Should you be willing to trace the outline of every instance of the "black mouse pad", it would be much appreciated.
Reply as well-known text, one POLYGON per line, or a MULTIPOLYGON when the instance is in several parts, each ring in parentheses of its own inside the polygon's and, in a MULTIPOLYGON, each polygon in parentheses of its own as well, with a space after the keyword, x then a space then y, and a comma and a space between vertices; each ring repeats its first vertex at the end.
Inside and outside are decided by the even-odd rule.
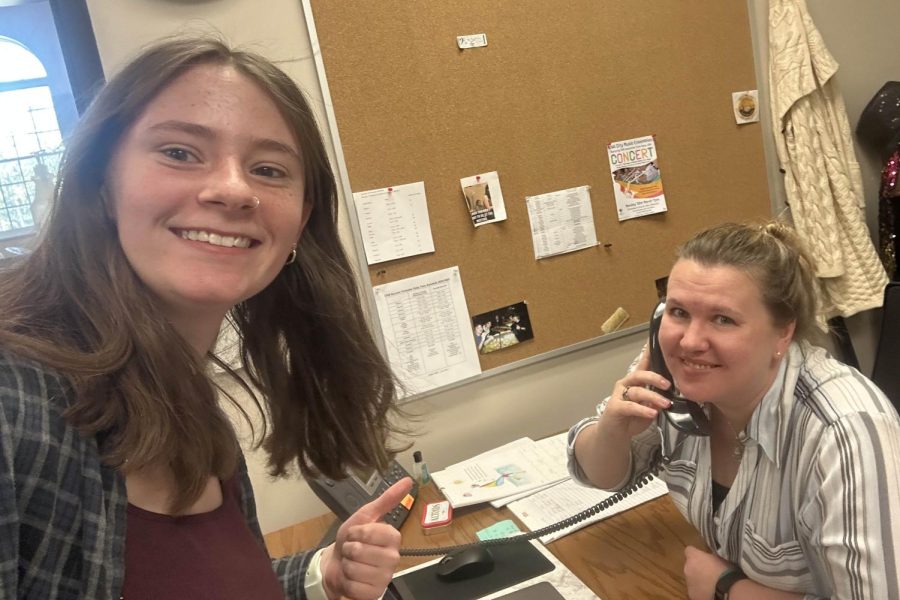
POLYGON ((497 598, 496 600, 566 600, 551 583, 544 581, 497 598))
POLYGON ((403 600, 473 600, 553 570, 555 566, 528 541, 512 544, 489 547, 494 559, 494 568, 491 572, 471 579, 449 582, 438 579, 436 572, 438 563, 411 572, 394 579, 394 583, 403 600))

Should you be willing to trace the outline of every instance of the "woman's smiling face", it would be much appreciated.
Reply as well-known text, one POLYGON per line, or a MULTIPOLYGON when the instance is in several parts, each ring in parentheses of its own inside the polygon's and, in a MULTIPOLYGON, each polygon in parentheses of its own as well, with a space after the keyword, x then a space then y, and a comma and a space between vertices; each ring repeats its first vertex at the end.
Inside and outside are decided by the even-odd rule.
POLYGON ((737 405, 759 401, 773 382, 779 364, 778 357, 786 352, 792 338, 794 325, 777 326, 764 303, 757 282, 747 273, 734 267, 723 265, 706 265, 682 258, 673 267, 668 280, 666 309, 660 328, 659 341, 667 364, 681 393, 696 402, 737 405))
POLYGON ((304 205, 303 165, 299 148, 288 125, 270 97, 256 83, 230 66, 209 64, 193 67, 174 80, 154 98, 123 136, 111 159, 105 186, 107 207, 117 226, 119 241, 129 262, 143 283, 159 298, 166 315, 174 320, 204 316, 221 320, 227 310, 264 289, 281 271, 309 216, 310 206, 304 205))

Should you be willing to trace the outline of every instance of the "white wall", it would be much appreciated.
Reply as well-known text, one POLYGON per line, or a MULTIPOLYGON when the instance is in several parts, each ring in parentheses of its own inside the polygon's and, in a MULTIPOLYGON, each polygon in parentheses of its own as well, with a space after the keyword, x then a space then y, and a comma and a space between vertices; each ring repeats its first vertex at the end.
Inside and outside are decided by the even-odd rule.
MULTIPOLYGON (((644 342, 643 334, 637 334, 465 385, 406 405, 407 409, 421 416, 416 444, 433 470, 524 435, 538 437, 563 430, 577 419, 592 412, 595 404, 605 395, 644 342)), ((194 3, 159 0, 87 0, 104 68, 109 74, 151 40, 177 32, 217 29, 232 43, 247 45, 274 59, 305 88, 321 116, 323 100, 316 77, 299 0, 210 0, 194 3)), ((270 531, 326 511, 302 480, 270 481, 265 474, 263 455, 251 451, 248 455, 263 531, 270 531)), ((853 14, 834 19, 834 32, 822 24, 823 35, 840 61, 842 45, 854 51, 861 50, 854 37, 841 44, 831 42, 833 37, 846 37, 841 25, 858 20, 867 21, 865 35, 885 41, 891 39, 898 9, 894 0, 864 0, 839 9, 853 14)), ((862 106, 884 80, 897 77, 898 69, 890 70, 889 53, 869 49, 856 59, 878 84, 858 83, 857 95, 866 96, 861 105, 848 97, 848 106, 862 106)), ((815 18, 831 9, 833 3, 822 0, 810 7, 815 18)), ((762 1, 749 0, 752 21, 758 25, 762 1)), ((351 240, 345 215, 342 221, 344 239, 351 240)), ((411 467, 411 452, 399 458, 407 467, 411 467)), ((853 62, 843 62, 845 72, 853 62)))

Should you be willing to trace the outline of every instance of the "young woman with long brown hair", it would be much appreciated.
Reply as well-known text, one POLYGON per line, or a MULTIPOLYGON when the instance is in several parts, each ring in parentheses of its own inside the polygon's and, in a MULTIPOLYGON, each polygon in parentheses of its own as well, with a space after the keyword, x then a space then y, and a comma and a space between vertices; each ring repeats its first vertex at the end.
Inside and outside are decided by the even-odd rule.
POLYGON ((51 219, 34 253, 0 273, 0 597, 37 598, 85 598, 380 598, 398 561, 399 533, 378 519, 402 499, 412 482, 401 482, 343 524, 332 547, 270 562, 263 547, 247 471, 232 425, 219 407, 219 394, 207 368, 216 361, 243 385, 268 417, 263 442, 274 476, 296 463, 303 474, 339 477, 349 467, 384 467, 389 458, 395 383, 367 328, 354 276, 338 237, 336 186, 312 112, 292 80, 267 60, 208 38, 165 41, 143 52, 104 87, 67 144, 51 219), (246 383, 211 353, 224 318, 231 318, 238 332, 246 383))

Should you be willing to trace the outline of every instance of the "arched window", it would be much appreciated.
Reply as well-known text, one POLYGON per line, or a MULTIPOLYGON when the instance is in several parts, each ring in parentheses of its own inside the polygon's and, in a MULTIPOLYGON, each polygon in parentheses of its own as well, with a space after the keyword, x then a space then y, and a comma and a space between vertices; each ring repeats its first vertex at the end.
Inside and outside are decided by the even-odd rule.
POLYGON ((50 174, 55 174, 62 151, 60 131, 46 70, 38 57, 22 44, 12 38, 0 36, 0 238, 27 233, 39 221, 51 187, 50 174))

